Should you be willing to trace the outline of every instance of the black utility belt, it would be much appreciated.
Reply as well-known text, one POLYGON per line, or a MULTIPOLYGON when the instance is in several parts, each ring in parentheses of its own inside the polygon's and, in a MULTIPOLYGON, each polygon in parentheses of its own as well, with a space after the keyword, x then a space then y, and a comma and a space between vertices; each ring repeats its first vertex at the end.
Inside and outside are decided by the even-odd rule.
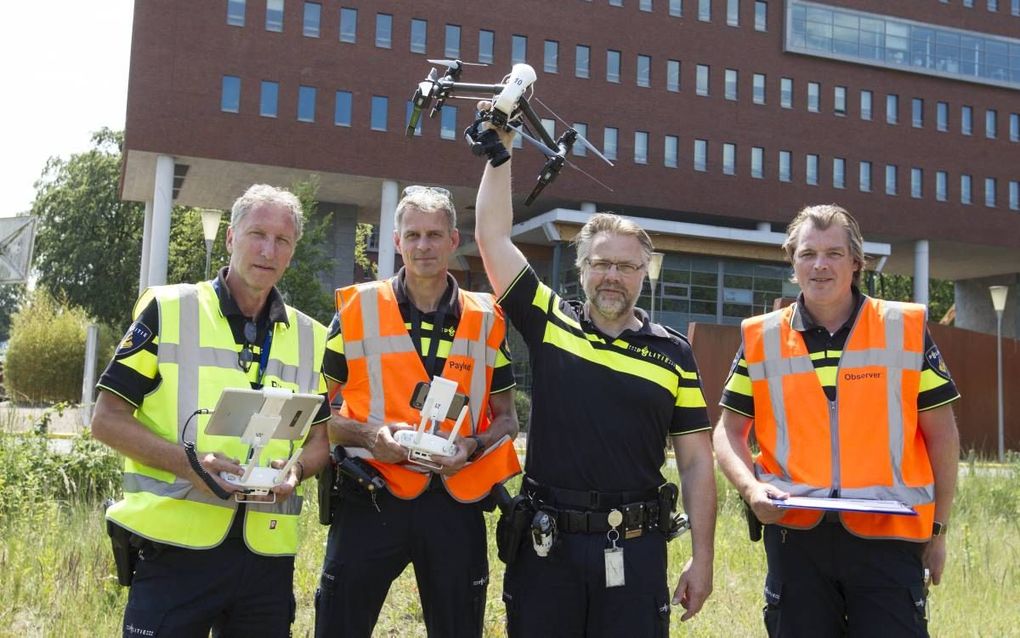
POLYGON ((658 499, 660 490, 656 488, 633 491, 620 491, 612 492, 592 490, 578 490, 547 486, 539 483, 530 477, 525 476, 522 483, 522 491, 534 500, 549 504, 558 508, 585 511, 609 511, 613 509, 620 509, 624 506, 655 501, 658 499))
POLYGON ((623 522, 616 528, 622 538, 628 539, 640 536, 646 531, 659 528, 659 504, 653 501, 626 504, 609 511, 585 511, 553 508, 542 504, 536 504, 542 510, 554 516, 558 530, 565 533, 606 533, 613 528, 608 521, 611 511, 619 511, 623 516, 623 522))

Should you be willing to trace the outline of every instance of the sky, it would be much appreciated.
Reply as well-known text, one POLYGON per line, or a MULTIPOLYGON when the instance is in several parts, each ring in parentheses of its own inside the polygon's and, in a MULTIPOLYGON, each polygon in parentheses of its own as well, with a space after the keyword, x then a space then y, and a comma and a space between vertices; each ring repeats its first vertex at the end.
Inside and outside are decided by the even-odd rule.
POLYGON ((0 39, 0 75, 3 94, 0 111, 0 181, 4 194, 0 209, 0 216, 9 216, 28 211, 35 196, 34 182, 39 178, 48 158, 54 156, 66 157, 89 149, 91 133, 103 127, 124 129, 133 6, 133 0, 101 0, 95 3, 76 0, 54 0, 47 2, 26 1, 5 3, 3 35, 0 39))

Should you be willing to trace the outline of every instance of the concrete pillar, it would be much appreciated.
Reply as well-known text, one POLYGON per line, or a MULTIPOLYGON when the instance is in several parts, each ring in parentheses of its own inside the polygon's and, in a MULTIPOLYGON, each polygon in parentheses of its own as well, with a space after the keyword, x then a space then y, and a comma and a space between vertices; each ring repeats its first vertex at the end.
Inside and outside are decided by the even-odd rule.
POLYGON ((325 283, 327 289, 331 290, 354 283, 354 255, 358 214, 357 206, 319 202, 319 210, 328 211, 332 214, 332 242, 330 243, 332 251, 332 269, 327 275, 328 279, 325 283))
POLYGON ((582 202, 579 209, 584 213, 591 215, 596 214, 597 210, 596 204, 592 202, 582 202))
POLYGON ((150 230, 150 242, 147 286, 166 285, 169 239, 171 219, 174 161, 172 157, 165 155, 159 155, 156 159, 155 182, 152 202, 152 220, 150 230))
POLYGON ((916 240, 915 245, 913 284, 913 300, 917 303, 927 305, 929 302, 929 244, 928 240, 916 240))
POLYGON ((378 279, 386 279, 394 275, 395 255, 395 248, 393 240, 394 224, 394 215, 396 207, 399 202, 399 190, 397 182, 393 180, 383 180, 381 187, 381 196, 379 230, 378 275, 378 279))
POLYGON ((151 200, 145 202, 143 229, 143 236, 140 265, 139 286, 139 296, 148 286, 148 276, 151 241, 152 215, 153 205, 151 200))

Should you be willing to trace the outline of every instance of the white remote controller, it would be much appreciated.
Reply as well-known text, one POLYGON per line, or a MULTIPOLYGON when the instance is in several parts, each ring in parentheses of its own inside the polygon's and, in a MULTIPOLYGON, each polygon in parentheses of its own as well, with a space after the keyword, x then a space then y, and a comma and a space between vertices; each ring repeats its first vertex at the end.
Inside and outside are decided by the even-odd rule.
POLYGON ((251 472, 246 481, 242 476, 226 472, 221 472, 220 475, 227 483, 236 486, 245 490, 247 494, 256 496, 268 494, 273 487, 279 484, 282 480, 282 470, 266 467, 256 467, 251 469, 251 472))
POLYGON ((397 443, 409 450, 408 460, 417 462, 424 461, 428 463, 432 463, 432 455, 453 456, 457 451, 456 445, 447 439, 436 435, 414 430, 402 430, 395 433, 394 437, 397 443))

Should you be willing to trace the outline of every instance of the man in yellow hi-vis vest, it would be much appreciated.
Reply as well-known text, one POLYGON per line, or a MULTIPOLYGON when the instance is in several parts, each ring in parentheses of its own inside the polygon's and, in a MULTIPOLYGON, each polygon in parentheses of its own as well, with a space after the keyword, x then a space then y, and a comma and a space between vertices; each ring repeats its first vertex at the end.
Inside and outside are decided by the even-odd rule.
MULTIPOLYGON (((285 303, 275 286, 287 269, 302 231, 302 205, 292 193, 264 185, 254 185, 234 203, 225 242, 231 260, 213 281, 149 288, 135 307, 135 319, 99 382, 99 394, 92 423, 93 435, 125 456, 124 499, 108 508, 107 521, 139 549, 123 625, 124 636, 207 636, 211 628, 216 636, 287 636, 294 611, 292 580, 302 499, 297 488, 303 478, 316 474, 327 460, 328 446, 324 422, 331 416, 325 400, 305 441, 303 453, 284 482, 274 488, 276 502, 238 504, 231 494, 238 489, 220 478, 221 472, 241 474, 239 462, 248 450, 238 437, 207 435, 208 413, 224 389, 276 387, 303 393, 326 393, 321 367, 326 337, 326 327, 285 303)), ((281 459, 290 455, 289 443, 274 441, 266 449, 267 459, 281 459)))
MULTIPOLYGON (((951 403, 960 397, 937 348, 927 331, 925 306, 873 299, 858 289, 866 259, 861 231, 851 214, 835 204, 803 208, 789 226, 784 248, 802 292, 794 305, 743 321, 741 351, 736 355, 721 401, 723 412, 713 438, 719 465, 764 526, 764 543, 768 566, 764 592, 764 621, 770 637, 927 636, 924 572, 927 568, 934 585, 940 582, 946 557, 946 534, 954 493, 960 445, 951 403), (896 500, 913 508, 915 515, 809 509, 786 509, 781 502, 790 497, 896 500), (752 458, 747 439, 752 428, 761 454, 752 458)), ((830 507, 840 507, 840 501, 821 502, 830 507)), ((759 526, 752 518, 753 538, 759 526)))
MULTIPOLYGON (((414 566, 426 628, 430 636, 481 637, 488 578, 486 535, 481 502, 493 487, 521 471, 512 442, 518 428, 513 399, 514 378, 504 342, 505 326, 502 312, 489 294, 464 291, 447 269, 459 241, 454 204, 447 190, 432 187, 408 186, 395 212, 394 239, 404 265, 392 279, 349 286, 337 291, 337 315, 332 324, 323 368, 332 396, 339 390, 344 403, 330 425, 330 439, 381 475, 387 488, 377 495, 347 481, 341 486, 340 503, 332 523, 316 603, 316 636, 370 637, 391 583, 411 562, 414 566), (408 451, 394 440, 394 432, 419 424, 420 413, 409 404, 417 385, 438 376, 451 380, 468 399, 468 413, 460 427, 454 456, 432 458, 440 466, 434 472, 408 461, 408 451)), ((449 418, 439 428, 448 435, 456 423, 449 418)))

